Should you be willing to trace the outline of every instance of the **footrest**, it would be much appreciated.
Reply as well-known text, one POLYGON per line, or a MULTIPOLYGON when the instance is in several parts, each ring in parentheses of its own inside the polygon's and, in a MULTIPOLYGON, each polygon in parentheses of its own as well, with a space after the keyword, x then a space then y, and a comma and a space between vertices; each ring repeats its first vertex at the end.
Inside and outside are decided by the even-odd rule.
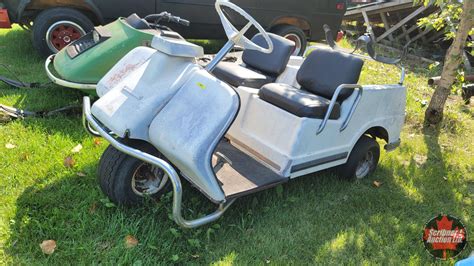
POLYGON ((227 141, 222 141, 218 146, 214 154, 212 162, 212 166, 215 167, 216 175, 227 198, 235 198, 254 193, 285 182, 289 181, 289 177, 282 177, 248 155, 233 146, 227 141), (226 159, 225 162, 221 159, 224 155, 226 159))

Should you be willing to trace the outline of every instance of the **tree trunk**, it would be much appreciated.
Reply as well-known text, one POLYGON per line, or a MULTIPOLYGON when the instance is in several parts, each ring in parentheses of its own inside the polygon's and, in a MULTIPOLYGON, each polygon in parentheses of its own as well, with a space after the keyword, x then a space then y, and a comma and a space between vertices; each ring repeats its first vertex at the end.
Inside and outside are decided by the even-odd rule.
POLYGON ((441 122, 443 118, 444 107, 451 90, 451 88, 455 81, 456 76, 456 72, 460 64, 461 64, 465 45, 470 29, 474 26, 474 0, 464 0, 463 7, 463 11, 461 15, 459 27, 452 44, 448 50, 446 55, 443 69, 440 81, 434 92, 429 105, 425 113, 425 122, 429 124, 437 124, 441 122))

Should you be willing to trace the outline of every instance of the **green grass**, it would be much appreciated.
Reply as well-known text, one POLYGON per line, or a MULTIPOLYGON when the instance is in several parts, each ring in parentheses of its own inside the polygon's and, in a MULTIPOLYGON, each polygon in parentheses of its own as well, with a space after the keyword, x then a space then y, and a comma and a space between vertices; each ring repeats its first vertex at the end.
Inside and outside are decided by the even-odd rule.
MULTIPOLYGON (((423 224, 440 212, 452 214, 462 219, 468 229, 468 234, 474 237, 474 177, 473 106, 463 106, 458 96, 450 97, 444 122, 439 128, 423 129, 423 100, 429 100, 432 91, 426 84, 426 78, 431 74, 427 67, 415 62, 409 70, 406 81, 408 91, 407 122, 402 133, 402 146, 392 153, 383 152, 378 170, 370 178, 355 182, 342 181, 329 174, 318 174, 301 178, 282 186, 238 200, 219 221, 192 231, 181 229, 170 219, 171 195, 167 195, 161 201, 137 208, 111 207, 98 187, 96 173, 98 160, 107 143, 96 144, 82 129, 79 116, 66 117, 32 118, 0 125, 0 264, 168 264, 172 263, 215 264, 308 264, 317 263, 372 264, 422 264, 435 262, 424 249, 421 240, 423 224), (43 255, 38 245, 45 239, 55 239, 59 245, 53 255, 43 255), (82 152, 73 155, 76 162, 72 170, 63 166, 63 160, 78 143, 83 145, 82 152), (140 244, 131 250, 124 247, 124 237, 134 235, 140 244), (372 185, 375 180, 384 183, 378 189, 372 185), (17 145, 15 149, 6 149, 6 143, 17 145), (78 172, 85 173, 85 177, 77 176, 78 172)), ((47 81, 43 69, 43 60, 37 56, 31 45, 28 33, 16 28, 12 30, 0 30, 0 63, 8 65, 24 81, 47 81)), ((81 95, 74 91, 53 86, 39 90, 16 89, 0 84, 0 103, 33 110, 44 110, 80 102, 81 95)), ((371 62, 366 64, 361 79, 361 84, 397 83, 399 73, 396 68, 371 62)), ((186 216, 195 217, 212 209, 201 195, 186 186, 186 216)), ((473 249, 469 246, 461 256, 466 257, 473 249)), ((3 69, 0 74, 7 74, 3 69)))

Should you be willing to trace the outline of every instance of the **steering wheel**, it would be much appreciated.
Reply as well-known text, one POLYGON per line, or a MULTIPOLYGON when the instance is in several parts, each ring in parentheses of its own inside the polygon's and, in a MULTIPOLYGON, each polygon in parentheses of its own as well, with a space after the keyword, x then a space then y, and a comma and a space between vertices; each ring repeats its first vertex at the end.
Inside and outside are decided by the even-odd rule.
POLYGON ((268 34, 260 24, 250 15, 242 9, 228 0, 216 0, 215 7, 223 25, 226 34, 229 40, 231 40, 235 44, 244 47, 244 49, 248 49, 255 50, 265 53, 270 54, 273 50, 273 43, 270 38, 268 34), (229 20, 225 15, 223 11, 222 7, 226 7, 236 12, 245 18, 248 22, 246 26, 239 31, 236 28, 229 20), (250 40, 243 35, 252 27, 250 26, 254 26, 263 36, 268 46, 268 48, 261 47, 250 40))

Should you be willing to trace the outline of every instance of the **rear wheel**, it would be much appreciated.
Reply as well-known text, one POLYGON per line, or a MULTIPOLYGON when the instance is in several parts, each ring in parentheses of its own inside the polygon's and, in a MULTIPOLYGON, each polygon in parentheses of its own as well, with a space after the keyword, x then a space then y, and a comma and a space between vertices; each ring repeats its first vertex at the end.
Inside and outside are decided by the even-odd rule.
POLYGON ((74 9, 68 8, 53 8, 42 11, 35 19, 33 25, 33 43, 38 52, 44 57, 57 52, 72 42, 80 38, 95 27, 94 26, 90 19, 82 13, 74 9))
MULTIPOLYGON (((169 179, 163 170, 116 150, 113 146, 109 146, 104 152, 99 163, 99 181, 101 189, 109 198, 113 202, 120 205, 135 205, 143 202, 145 198, 150 198, 157 199, 170 190, 169 179)), ((143 151, 153 155, 159 158, 164 158, 156 149, 147 143, 139 142, 131 144, 132 146, 143 151)))
POLYGON ((307 39, 305 33, 299 28, 295 26, 289 25, 280 25, 271 30, 273 31, 272 32, 276 34, 284 37, 294 42, 295 44, 295 48, 293 52, 293 56, 294 55, 302 56, 304 53, 306 49, 307 43, 307 39))
POLYGON ((368 176, 374 172, 378 164, 380 155, 380 147, 376 140, 370 137, 363 135, 359 140, 354 147, 352 151, 346 164, 340 166, 336 168, 336 172, 339 177, 346 179, 362 179, 368 176))

